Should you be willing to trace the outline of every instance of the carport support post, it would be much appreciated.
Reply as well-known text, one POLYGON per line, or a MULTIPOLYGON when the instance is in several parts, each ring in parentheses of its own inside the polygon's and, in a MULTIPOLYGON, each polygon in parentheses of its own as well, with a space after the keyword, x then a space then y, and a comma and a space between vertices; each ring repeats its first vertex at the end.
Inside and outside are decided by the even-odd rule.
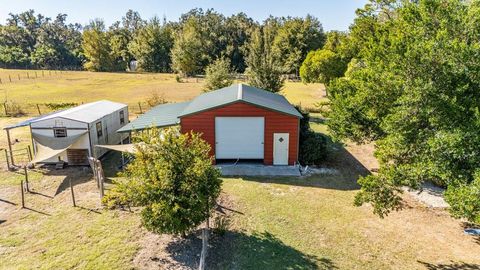
POLYGON ((96 163, 97 171, 97 175, 99 187, 100 193, 100 199, 102 202, 102 200, 104 196, 104 175, 103 170, 101 164, 102 163, 98 160, 96 160, 95 163, 96 163))
POLYGON ((13 155, 13 153, 11 144, 10 131, 11 130, 7 128, 6 131, 8 144, 10 156, 10 159, 12 166, 15 166, 13 155))
POLYGON ((69 179, 69 183, 71 192, 73 207, 76 207, 75 198, 73 186, 70 177, 69 179))

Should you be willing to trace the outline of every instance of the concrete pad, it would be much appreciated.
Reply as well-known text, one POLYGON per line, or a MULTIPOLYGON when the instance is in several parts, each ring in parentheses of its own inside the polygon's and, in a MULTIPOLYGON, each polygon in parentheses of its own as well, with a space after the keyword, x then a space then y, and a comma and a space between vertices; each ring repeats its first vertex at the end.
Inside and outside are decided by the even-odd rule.
POLYGON ((239 164, 235 165, 231 164, 220 164, 215 166, 221 171, 223 176, 297 176, 301 176, 298 166, 276 166, 256 164, 239 164))

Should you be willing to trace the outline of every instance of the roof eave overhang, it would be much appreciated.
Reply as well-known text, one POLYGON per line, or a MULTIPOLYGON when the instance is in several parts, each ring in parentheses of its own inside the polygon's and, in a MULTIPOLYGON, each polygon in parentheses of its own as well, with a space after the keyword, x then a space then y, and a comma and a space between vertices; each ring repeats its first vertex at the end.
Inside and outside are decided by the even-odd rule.
POLYGON ((185 114, 182 114, 178 116, 178 118, 182 118, 188 116, 189 116, 200 113, 223 107, 236 103, 243 103, 257 107, 268 110, 276 112, 290 116, 299 118, 300 120, 304 116, 292 114, 277 110, 273 109, 269 107, 263 106, 250 102, 243 100, 236 100, 231 102, 226 103, 216 106, 201 110, 185 114))

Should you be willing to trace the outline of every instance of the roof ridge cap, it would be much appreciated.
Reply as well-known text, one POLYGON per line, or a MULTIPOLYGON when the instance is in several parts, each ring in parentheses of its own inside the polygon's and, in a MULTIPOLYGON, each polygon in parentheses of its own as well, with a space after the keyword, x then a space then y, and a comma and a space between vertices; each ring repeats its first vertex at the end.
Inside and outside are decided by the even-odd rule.
POLYGON ((243 98, 243 84, 241 83, 238 84, 237 96, 237 100, 242 100, 243 98))

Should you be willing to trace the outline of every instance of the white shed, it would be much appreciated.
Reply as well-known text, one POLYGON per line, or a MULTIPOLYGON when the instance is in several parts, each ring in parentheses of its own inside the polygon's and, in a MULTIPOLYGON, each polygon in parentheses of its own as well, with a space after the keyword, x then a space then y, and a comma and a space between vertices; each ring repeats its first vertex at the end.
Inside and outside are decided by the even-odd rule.
POLYGON ((128 105, 104 100, 82 105, 47 115, 34 119, 29 122, 31 130, 32 140, 35 156, 31 163, 55 163, 60 160, 66 162, 70 165, 87 165, 88 161, 87 157, 92 156, 99 158, 109 150, 101 148, 93 147, 98 144, 107 145, 120 144, 125 138, 115 131, 128 123, 128 105))

